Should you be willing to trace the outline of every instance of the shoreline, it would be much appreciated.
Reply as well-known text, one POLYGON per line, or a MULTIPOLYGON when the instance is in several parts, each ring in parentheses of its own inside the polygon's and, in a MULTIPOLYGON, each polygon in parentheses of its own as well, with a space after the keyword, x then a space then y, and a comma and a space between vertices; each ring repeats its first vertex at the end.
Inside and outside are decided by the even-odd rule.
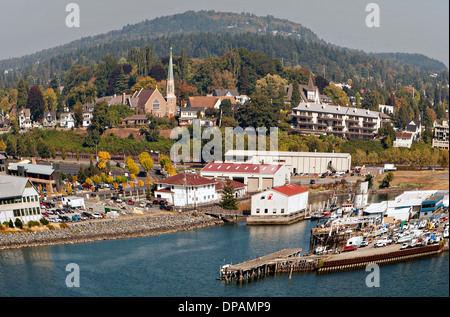
POLYGON ((0 234, 0 250, 16 249, 34 247, 83 243, 107 240, 125 239, 143 237, 179 232, 198 229, 223 224, 223 222, 217 219, 200 213, 188 212, 189 213, 153 216, 125 219, 111 219, 99 221, 88 222, 84 222, 69 224, 69 228, 65 229, 45 230, 30 232, 6 233, 0 234))

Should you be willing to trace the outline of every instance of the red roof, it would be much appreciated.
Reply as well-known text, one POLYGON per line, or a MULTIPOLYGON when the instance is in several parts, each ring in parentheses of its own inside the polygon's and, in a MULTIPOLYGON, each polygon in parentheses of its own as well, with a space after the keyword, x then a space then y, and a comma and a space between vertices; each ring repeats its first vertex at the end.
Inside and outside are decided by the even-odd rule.
POLYGON ((241 173, 253 173, 273 174, 277 172, 283 165, 262 164, 234 163, 220 163, 210 162, 200 171, 204 172, 208 172, 241 173))
MULTIPOLYGON (((216 191, 219 191, 223 189, 223 187, 225 187, 227 183, 227 180, 223 179, 215 179, 217 182, 215 186, 216 191)), ((231 184, 234 188, 235 190, 238 189, 246 187, 247 186, 243 183, 233 180, 231 180, 231 184)))
POLYGON ((198 186, 210 184, 215 184, 216 182, 217 181, 213 180, 194 174, 187 174, 181 173, 174 176, 170 177, 169 177, 158 182, 157 181, 158 184, 179 185, 194 186, 198 186))
POLYGON ((404 132, 397 132, 396 134, 396 138, 404 138, 411 139, 412 137, 412 133, 404 132))
POLYGON ((285 195, 290 196, 296 195, 302 193, 307 192, 308 190, 298 185, 294 184, 289 184, 281 186, 272 188, 274 190, 280 193, 285 195))

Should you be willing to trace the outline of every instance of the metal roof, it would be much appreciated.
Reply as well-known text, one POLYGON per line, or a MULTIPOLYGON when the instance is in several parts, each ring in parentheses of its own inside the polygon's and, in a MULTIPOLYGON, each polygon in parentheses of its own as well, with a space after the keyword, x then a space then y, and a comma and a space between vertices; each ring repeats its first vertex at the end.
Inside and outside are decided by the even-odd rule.
POLYGON ((241 150, 230 150, 226 152, 225 157, 230 156, 280 156, 303 157, 333 157, 350 158, 352 154, 346 153, 341 153, 319 152, 300 152, 278 151, 263 151, 241 150))
POLYGON ((297 107, 292 110, 313 112, 335 114, 353 116, 366 117, 373 118, 377 118, 380 116, 380 112, 372 111, 365 109, 356 108, 337 105, 318 104, 314 103, 309 103, 301 102, 297 107))
POLYGON ((0 175, 0 199, 4 198, 21 197, 25 189, 28 182, 29 182, 28 178, 15 176, 5 175, 0 175))
POLYGON ((53 166, 49 165, 28 164, 20 164, 14 163, 7 168, 12 171, 17 171, 19 165, 24 166, 25 171, 28 173, 44 175, 51 175, 55 172, 53 166))

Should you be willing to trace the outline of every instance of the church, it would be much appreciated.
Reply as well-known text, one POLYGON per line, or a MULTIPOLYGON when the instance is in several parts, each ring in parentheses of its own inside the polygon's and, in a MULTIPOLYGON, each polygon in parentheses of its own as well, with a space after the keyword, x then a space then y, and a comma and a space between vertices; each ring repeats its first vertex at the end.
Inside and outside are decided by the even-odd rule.
POLYGON ((175 88, 173 70, 172 47, 170 49, 170 55, 168 73, 166 91, 166 97, 164 97, 158 89, 141 89, 140 91, 136 91, 129 99, 129 103, 131 107, 136 109, 136 114, 147 114, 149 113, 156 117, 167 117, 172 118, 176 113, 176 103, 175 88))

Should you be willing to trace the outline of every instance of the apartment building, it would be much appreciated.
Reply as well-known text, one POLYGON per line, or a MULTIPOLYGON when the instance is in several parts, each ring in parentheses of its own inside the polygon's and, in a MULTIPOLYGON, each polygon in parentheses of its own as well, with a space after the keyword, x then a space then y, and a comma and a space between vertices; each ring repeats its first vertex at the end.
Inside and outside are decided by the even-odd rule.
POLYGON ((433 126, 433 135, 432 146, 433 148, 437 148, 449 150, 449 124, 448 120, 444 120, 442 124, 439 124, 435 122, 433 126))
POLYGON ((374 138, 377 134, 379 128, 390 122, 389 116, 379 112, 364 109, 334 105, 301 102, 298 107, 292 109, 292 127, 305 134, 314 134, 318 135, 322 134, 351 139, 364 139, 369 140, 374 138))

